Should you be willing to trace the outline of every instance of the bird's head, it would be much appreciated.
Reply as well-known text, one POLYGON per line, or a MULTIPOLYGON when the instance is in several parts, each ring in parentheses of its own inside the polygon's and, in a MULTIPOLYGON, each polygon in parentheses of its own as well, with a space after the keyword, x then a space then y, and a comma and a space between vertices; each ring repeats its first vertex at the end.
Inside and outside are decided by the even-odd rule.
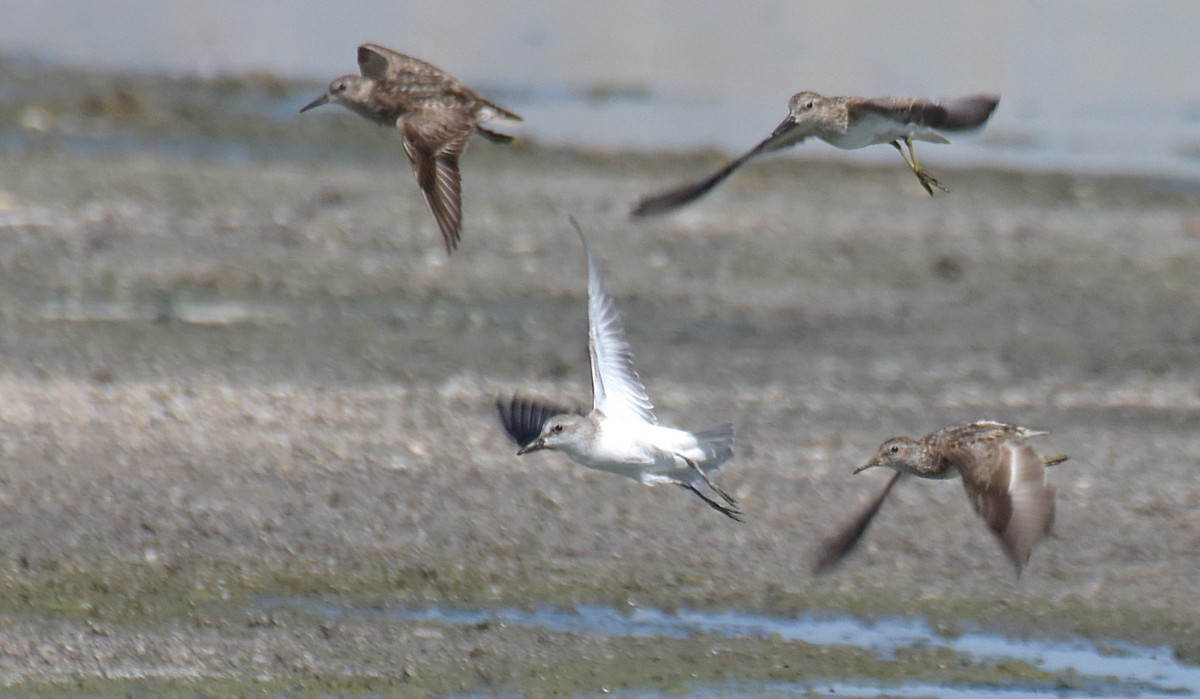
POLYGON ((332 81, 325 93, 303 107, 300 111, 301 113, 322 105, 330 103, 352 105, 362 101, 372 88, 373 80, 356 75, 344 75, 332 81))
POLYGON ((788 104, 790 114, 774 129, 773 136, 779 136, 786 132, 803 137, 811 135, 813 128, 818 122, 817 114, 825 101, 824 97, 817 93, 808 91, 795 94, 791 97, 788 104))
POLYGON ((584 450, 594 434, 594 428, 589 420, 583 416, 571 414, 556 415, 546 423, 538 437, 520 450, 517 454, 523 454, 544 449, 559 450, 569 453, 576 453, 584 450))
POLYGON ((909 471, 909 464, 916 462, 920 455, 923 446, 917 441, 908 437, 894 437, 885 441, 879 448, 875 456, 870 461, 854 470, 855 474, 874 467, 886 467, 902 472, 909 471))
POLYGON ((798 117, 812 112, 819 108, 825 100, 823 96, 815 92, 809 91, 803 91, 792 96, 789 101, 789 111, 793 116, 798 117))

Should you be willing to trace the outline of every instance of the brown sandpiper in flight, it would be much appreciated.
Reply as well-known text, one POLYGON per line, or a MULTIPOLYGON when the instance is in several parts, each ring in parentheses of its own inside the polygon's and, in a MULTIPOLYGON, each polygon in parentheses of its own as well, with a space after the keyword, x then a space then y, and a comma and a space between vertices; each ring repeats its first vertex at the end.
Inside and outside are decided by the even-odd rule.
POLYGON ((769 136, 752 149, 705 177, 643 198, 632 208, 631 217, 641 217, 667 213, 694 201, 710 191, 742 165, 757 156, 790 147, 810 138, 818 138, 838 148, 850 150, 877 144, 890 144, 898 150, 925 190, 933 197, 933 187, 948 192, 936 178, 921 167, 912 148, 914 139, 934 143, 949 143, 942 132, 957 132, 979 128, 989 119, 999 102, 998 96, 980 95, 942 101, 910 98, 825 97, 815 92, 806 91, 795 94, 789 101, 789 114, 769 136))
POLYGON ((1055 513, 1055 488, 1047 483, 1045 467, 1067 461, 1067 456, 1043 457, 1026 440, 1048 433, 1000 422, 979 421, 937 430, 920 439, 893 437, 883 443, 872 460, 855 470, 856 474, 873 467, 887 467, 896 471, 879 495, 823 546, 814 570, 819 574, 831 569, 854 549, 896 482, 909 475, 932 479, 948 479, 960 475, 968 497, 977 514, 984 519, 1019 574, 1028 561, 1033 549, 1051 530, 1055 513))
POLYGON ((427 207, 436 220, 449 253, 456 249, 461 233, 461 186, 458 162, 472 134, 477 133, 495 142, 510 143, 514 138, 484 128, 481 123, 493 120, 520 122, 522 117, 489 101, 437 67, 420 60, 374 44, 364 44, 358 47, 358 62, 361 75, 345 75, 334 80, 325 93, 302 108, 301 112, 329 103, 340 104, 375 123, 397 127, 427 207))

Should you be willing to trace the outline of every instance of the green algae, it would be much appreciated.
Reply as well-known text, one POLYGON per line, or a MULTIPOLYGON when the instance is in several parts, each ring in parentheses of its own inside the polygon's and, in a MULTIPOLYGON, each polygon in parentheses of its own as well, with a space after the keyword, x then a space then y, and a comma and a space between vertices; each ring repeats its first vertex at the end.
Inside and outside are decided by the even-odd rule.
POLYGON ((405 563, 401 556, 362 555, 331 560, 296 557, 275 561, 192 560, 184 564, 161 565, 134 563, 123 566, 40 566, 0 576, 0 614, 142 625, 221 614, 222 609, 247 605, 248 599, 265 596, 314 598, 335 597, 376 604, 470 608, 507 606, 527 609, 547 605, 568 608, 583 604, 611 605, 619 609, 637 606, 710 610, 728 609, 786 617, 829 611, 868 620, 895 617, 923 618, 940 634, 953 638, 967 625, 995 633, 1056 638, 1117 639, 1147 644, 1169 644, 1184 649, 1200 646, 1200 620, 1193 614, 1154 607, 1101 606, 1068 599, 1051 603, 1029 598, 916 598, 881 590, 849 592, 757 590, 688 587, 671 570, 642 569, 621 578, 581 564, 568 570, 548 570, 542 565, 491 567, 442 566, 430 561, 405 563))
POLYGON ((421 664, 391 669, 388 675, 375 668, 360 674, 308 672, 296 677, 245 680, 222 678, 195 680, 155 679, 121 680, 88 680, 66 683, 33 683, 8 686, 11 696, 145 696, 168 697, 219 696, 358 697, 385 693, 389 696, 415 696, 459 692, 511 693, 531 697, 558 697, 627 687, 685 693, 689 687, 735 682, 827 682, 847 679, 890 684, 916 681, 949 685, 1005 687, 1013 684, 1056 683, 1066 679, 1019 662, 977 662, 948 650, 917 647, 900 652, 894 660, 883 660, 862 649, 766 639, 727 639, 699 635, 686 639, 662 638, 626 638, 603 645, 598 654, 573 635, 495 627, 464 632, 501 637, 509 647, 521 648, 548 639, 560 651, 521 660, 480 647, 461 659, 431 658, 421 664))

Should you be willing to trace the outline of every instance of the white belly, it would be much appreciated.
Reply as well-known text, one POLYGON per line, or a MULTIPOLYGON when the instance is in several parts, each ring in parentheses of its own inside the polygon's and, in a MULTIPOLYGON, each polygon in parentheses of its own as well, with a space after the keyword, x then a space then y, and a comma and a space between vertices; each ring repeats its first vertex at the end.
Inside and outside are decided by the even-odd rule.
POLYGON ((948 143, 948 140, 935 130, 926 127, 898 122, 877 114, 871 113, 854 123, 847 133, 830 138, 823 137, 828 143, 842 149, 856 149, 877 144, 884 144, 907 137, 916 140, 935 143, 948 143))
POLYGON ((650 484, 672 481, 691 470, 687 463, 675 455, 681 455, 702 465, 706 457, 694 436, 687 431, 631 420, 607 419, 602 422, 594 452, 587 461, 576 459, 585 466, 626 476, 650 484))

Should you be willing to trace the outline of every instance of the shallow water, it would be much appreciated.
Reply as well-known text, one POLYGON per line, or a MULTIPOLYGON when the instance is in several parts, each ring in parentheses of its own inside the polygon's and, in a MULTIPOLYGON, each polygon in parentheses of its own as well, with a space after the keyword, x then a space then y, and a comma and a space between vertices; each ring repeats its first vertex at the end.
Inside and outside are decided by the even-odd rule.
MULTIPOLYGON (((689 695, 717 697, 806 695, 811 690, 853 696, 873 696, 885 689, 888 696, 993 696, 1016 697, 1052 691, 1060 696, 1119 696, 1142 697, 1188 695, 1200 691, 1200 668, 1176 662, 1169 647, 1147 647, 1120 641, 1099 644, 1080 638, 1007 637, 977 630, 943 635, 918 618, 895 618, 867 621, 841 613, 787 618, 730 611, 708 612, 684 608, 673 612, 637 607, 628 612, 601 605, 581 605, 569 611, 547 606, 529 610, 511 608, 487 609, 416 608, 369 605, 347 601, 268 597, 257 601, 257 612, 284 610, 303 615, 373 621, 469 626, 487 622, 570 634, 639 637, 689 638, 700 634, 720 638, 772 638, 828 646, 856 646, 884 659, 894 659, 898 651, 914 648, 942 648, 974 661, 997 663, 1020 661, 1057 676, 1054 683, 1015 680, 1003 688, 943 686, 917 683, 884 686, 868 678, 796 683, 741 682, 689 687, 689 695)), ((648 697, 669 696, 661 692, 615 692, 622 697, 648 697)))
MULTIPOLYGON (((854 2, 818 7, 770 0, 742 3, 623 2, 575 5, 548 2, 426 3, 367 0, 350 12, 324 2, 296 2, 286 14, 230 3, 196 4, 173 0, 141 12, 82 1, 9 7, 0 30, 0 59, 171 74, 228 75, 258 71, 315 81, 312 88, 354 68, 353 47, 363 41, 376 41, 434 62, 526 117, 520 135, 546 144, 665 151, 710 146, 740 152, 762 138, 783 116, 788 95, 803 88, 834 94, 910 94, 935 96, 987 91, 1003 95, 1000 109, 982 134, 954 138, 954 147, 925 149, 931 162, 1019 168, 1097 170, 1200 176, 1200 97, 1190 68, 1200 62, 1200 49, 1191 31, 1198 19, 1196 3, 1178 0, 1156 3, 1153 9, 1112 1, 1020 4, 995 8, 930 0, 896 5, 854 2)), ((803 157, 872 162, 897 162, 888 148, 842 153, 818 143, 801 149, 803 157)), ((263 112, 288 121, 313 95, 297 93, 266 107, 263 112)), ((195 156, 192 144, 174 142, 164 150, 195 156)), ((9 100, 29 100, 30 94, 5 86, 9 100)), ((219 154, 240 158, 255 151, 250 147, 219 154)))

